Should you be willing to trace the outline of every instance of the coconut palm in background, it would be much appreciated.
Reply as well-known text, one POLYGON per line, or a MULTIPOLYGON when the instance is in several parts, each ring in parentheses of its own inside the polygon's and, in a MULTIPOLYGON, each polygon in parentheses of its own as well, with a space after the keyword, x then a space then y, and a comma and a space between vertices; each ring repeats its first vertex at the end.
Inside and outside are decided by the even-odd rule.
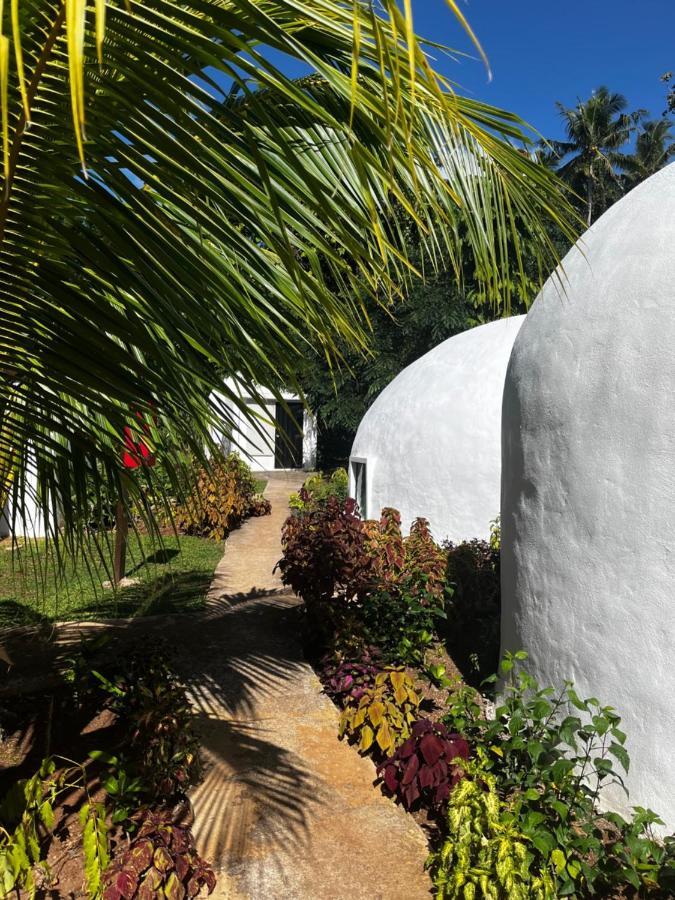
POLYGON ((598 218, 620 194, 622 190, 620 172, 622 161, 621 148, 625 146, 643 115, 642 111, 626 113, 627 102, 624 96, 603 86, 597 89, 586 102, 579 101, 576 107, 570 108, 557 104, 568 137, 567 141, 549 141, 552 147, 563 160, 557 173, 571 185, 577 194, 585 199, 585 217, 588 225, 598 218))
POLYGON ((508 305, 504 289, 521 271, 515 223, 549 270, 555 259, 546 225, 553 221, 571 235, 570 211, 556 177, 520 152, 523 125, 515 116, 460 97, 430 67, 423 45, 413 34, 410 7, 331 0, 140 0, 87 7, 84 0, 20 0, 3 6, 0 60, 4 161, 0 207, 0 266, 2 273, 0 343, 0 491, 13 493, 13 510, 20 519, 26 494, 35 492, 54 539, 78 547, 92 490, 118 497, 141 503, 153 473, 145 467, 124 475, 121 463, 125 428, 142 418, 149 447, 172 473, 172 447, 201 456, 215 424, 229 420, 224 377, 235 373, 254 397, 257 384, 294 384, 297 364, 306 348, 319 346, 330 359, 339 341, 367 346, 366 297, 397 301, 413 274, 408 252, 411 231, 431 261, 446 260, 459 272, 459 234, 485 276, 486 297, 508 305), (290 62, 304 66, 309 76, 294 81, 287 73, 290 62))
POLYGON ((660 170, 675 154, 675 141, 671 140, 672 123, 664 118, 647 121, 642 124, 636 140, 634 153, 623 158, 621 163, 627 188, 632 188, 660 170))

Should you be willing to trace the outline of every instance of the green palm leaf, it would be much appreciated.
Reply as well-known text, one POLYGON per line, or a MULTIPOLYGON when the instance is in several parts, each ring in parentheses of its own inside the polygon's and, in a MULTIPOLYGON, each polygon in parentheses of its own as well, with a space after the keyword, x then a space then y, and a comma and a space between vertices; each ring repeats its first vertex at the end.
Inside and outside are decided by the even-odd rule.
MULTIPOLYGON (((404 295, 413 270, 408 254, 410 229, 418 235, 431 260, 450 257, 459 272, 459 236, 472 253, 491 299, 508 307, 508 287, 520 273, 519 233, 535 246, 546 271, 556 259, 546 226, 552 221, 573 236, 571 213, 555 176, 521 152, 523 125, 514 115, 460 97, 431 68, 412 27, 411 13, 388 0, 377 15, 369 3, 325 0, 130 0, 127 5, 96 4, 96 21, 84 20, 84 0, 20 0, 12 45, 21 35, 21 65, 7 65, 1 97, 8 141, 0 211, 1 304, 0 331, 0 484, 19 510, 32 472, 37 475, 39 502, 54 531, 60 509, 66 540, 76 547, 90 481, 121 490, 120 450, 122 430, 140 414, 160 455, 169 444, 203 455, 215 426, 222 428, 241 401, 223 382, 235 373, 254 395, 258 384, 294 385, 298 360, 308 346, 320 346, 330 359, 339 341, 367 347, 366 295, 393 300, 404 295), (312 76, 295 81, 284 72, 288 58, 306 65, 312 76)), ((126 485, 138 497, 146 472, 126 485)))

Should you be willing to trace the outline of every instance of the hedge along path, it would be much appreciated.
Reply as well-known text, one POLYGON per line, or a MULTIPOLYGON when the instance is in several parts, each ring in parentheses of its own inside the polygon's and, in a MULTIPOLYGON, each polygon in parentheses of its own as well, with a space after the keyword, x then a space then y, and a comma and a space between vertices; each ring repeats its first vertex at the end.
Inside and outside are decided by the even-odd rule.
POLYGON ((423 869, 427 853, 426 839, 414 820, 372 786, 376 771, 371 762, 337 739, 338 710, 322 692, 318 678, 303 658, 299 637, 301 613, 299 599, 287 591, 272 571, 281 554, 280 532, 288 510, 288 495, 302 484, 303 473, 275 472, 270 476, 265 493, 272 503, 272 516, 249 520, 228 538, 225 554, 217 569, 202 624, 177 633, 181 665, 199 715, 206 778, 191 794, 195 815, 194 831, 200 853, 213 863, 219 878, 214 897, 236 900, 428 900, 431 884, 423 869))

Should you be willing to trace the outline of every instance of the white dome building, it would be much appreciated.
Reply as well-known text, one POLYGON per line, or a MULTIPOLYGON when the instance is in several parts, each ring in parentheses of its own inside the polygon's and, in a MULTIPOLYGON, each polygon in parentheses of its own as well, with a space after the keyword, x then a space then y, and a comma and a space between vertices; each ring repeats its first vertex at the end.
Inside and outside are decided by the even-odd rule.
POLYGON ((616 786, 605 795, 605 801, 624 815, 633 804, 651 807, 675 828, 675 756, 673 752, 675 676, 675 165, 671 165, 638 187, 605 213, 564 260, 565 287, 550 278, 533 306, 515 344, 506 379, 503 413, 502 565, 503 649, 523 648, 530 654, 529 668, 542 684, 560 685, 564 679, 573 679, 580 694, 614 706, 622 718, 632 765, 626 779, 630 799, 616 786))
POLYGON ((363 516, 378 517, 383 506, 392 506, 400 511, 405 532, 418 515, 429 519, 436 540, 448 538, 454 541, 488 536, 490 523, 499 513, 501 455, 500 444, 500 418, 505 373, 512 346, 525 317, 521 316, 500 320, 466 331, 445 341, 402 371, 380 394, 361 421, 350 456, 350 492, 359 502, 363 516))

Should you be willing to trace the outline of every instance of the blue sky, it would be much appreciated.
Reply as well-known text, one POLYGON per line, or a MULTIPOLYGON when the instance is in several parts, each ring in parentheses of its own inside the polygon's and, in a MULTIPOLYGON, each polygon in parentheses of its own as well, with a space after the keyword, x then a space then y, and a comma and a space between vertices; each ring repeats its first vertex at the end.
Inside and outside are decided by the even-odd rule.
MULTIPOLYGON (((480 40, 490 60, 493 77, 488 83, 485 67, 478 61, 461 59, 458 64, 439 56, 435 66, 461 85, 462 92, 517 113, 549 138, 562 137, 561 124, 555 109, 556 99, 571 107, 578 97, 587 98, 593 89, 603 84, 627 97, 630 108, 646 107, 654 117, 660 116, 665 106, 665 89, 658 77, 666 70, 675 70, 675 2, 663 0, 569 0, 563 3, 526 0, 459 0, 462 9, 480 40)), ((413 0, 416 32, 463 51, 475 53, 443 0, 413 0)))

